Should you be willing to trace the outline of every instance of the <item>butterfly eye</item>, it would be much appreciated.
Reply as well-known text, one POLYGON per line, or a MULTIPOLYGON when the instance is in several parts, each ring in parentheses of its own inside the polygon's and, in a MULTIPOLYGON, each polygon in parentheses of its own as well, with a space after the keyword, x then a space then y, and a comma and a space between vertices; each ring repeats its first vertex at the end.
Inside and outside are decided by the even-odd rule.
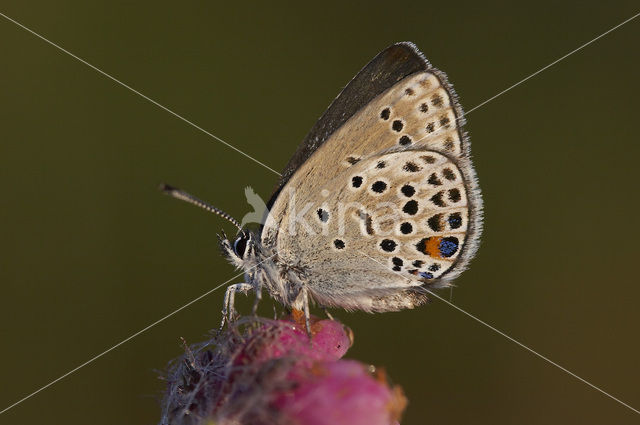
POLYGON ((233 246, 235 254, 239 256, 241 259, 244 256, 246 248, 248 237, 247 235, 243 233, 236 239, 233 246))

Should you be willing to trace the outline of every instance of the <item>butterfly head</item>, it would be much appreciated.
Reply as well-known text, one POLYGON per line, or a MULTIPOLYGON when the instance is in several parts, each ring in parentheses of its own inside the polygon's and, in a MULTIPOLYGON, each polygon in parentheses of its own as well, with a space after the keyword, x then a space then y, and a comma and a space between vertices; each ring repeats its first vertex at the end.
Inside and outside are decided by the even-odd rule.
POLYGON ((251 263, 256 255, 256 243, 255 245, 256 236, 254 233, 245 229, 241 229, 233 241, 229 239, 223 231, 220 237, 220 246, 224 256, 235 266, 238 268, 245 268, 246 264, 251 263))

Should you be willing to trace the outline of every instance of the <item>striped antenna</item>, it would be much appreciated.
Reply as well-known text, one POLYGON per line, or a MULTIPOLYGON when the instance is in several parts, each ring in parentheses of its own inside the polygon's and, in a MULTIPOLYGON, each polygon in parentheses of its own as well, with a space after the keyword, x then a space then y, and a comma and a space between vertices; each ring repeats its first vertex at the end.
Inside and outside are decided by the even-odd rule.
POLYGON ((159 185, 159 190, 172 197, 189 203, 216 214, 229 221, 242 232, 242 229, 239 222, 228 214, 221 210, 179 189, 163 183, 159 185))

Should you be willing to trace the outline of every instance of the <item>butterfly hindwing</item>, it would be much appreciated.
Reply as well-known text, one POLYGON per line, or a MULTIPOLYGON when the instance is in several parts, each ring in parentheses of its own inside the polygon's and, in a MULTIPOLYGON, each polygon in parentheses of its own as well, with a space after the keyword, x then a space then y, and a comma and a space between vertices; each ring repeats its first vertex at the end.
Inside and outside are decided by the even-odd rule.
POLYGON ((407 293, 421 286, 436 287, 443 286, 462 269, 456 265, 465 250, 469 225, 469 202, 463 175, 454 162, 444 155, 431 150, 414 149, 373 155, 358 162, 338 175, 328 184, 333 190, 319 194, 318 202, 305 205, 302 215, 295 214, 287 215, 281 224, 286 231, 281 230, 278 237, 279 253, 290 256, 311 277, 309 289, 314 298, 324 305, 373 311, 383 311, 410 307, 424 299, 416 293, 406 297, 407 293))
MULTIPOLYGON (((469 220, 468 211, 468 199, 463 176, 455 163, 442 154, 429 150, 415 149, 372 156, 354 165, 343 178, 346 189, 338 191, 328 202, 332 205, 344 206, 345 216, 359 223, 360 233, 352 235, 361 255, 368 254, 402 276, 425 283, 430 283, 444 277, 453 267, 464 247, 469 220)), ((329 237, 340 234, 341 229, 335 225, 326 233, 329 237)))

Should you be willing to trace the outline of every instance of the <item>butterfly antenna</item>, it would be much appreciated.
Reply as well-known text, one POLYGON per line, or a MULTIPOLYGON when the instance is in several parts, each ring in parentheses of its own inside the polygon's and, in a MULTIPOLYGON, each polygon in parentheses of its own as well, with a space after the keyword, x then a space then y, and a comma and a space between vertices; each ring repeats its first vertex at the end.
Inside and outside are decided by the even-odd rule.
POLYGON ((159 190, 172 197, 186 202, 216 214, 229 221, 242 232, 242 229, 238 221, 225 212, 179 189, 163 183, 159 185, 159 190))

